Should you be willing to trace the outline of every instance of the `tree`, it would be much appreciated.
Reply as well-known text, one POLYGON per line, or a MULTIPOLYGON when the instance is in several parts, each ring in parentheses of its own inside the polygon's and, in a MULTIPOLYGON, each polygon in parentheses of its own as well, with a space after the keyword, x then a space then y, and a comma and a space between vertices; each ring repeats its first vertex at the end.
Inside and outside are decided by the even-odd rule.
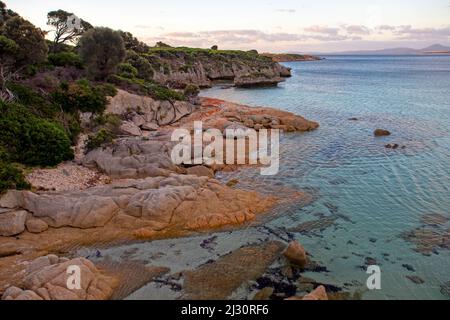
POLYGON ((119 32, 105 27, 91 29, 83 34, 79 42, 80 50, 80 54, 92 76, 99 80, 105 80, 110 75, 116 72, 118 65, 124 60, 126 53, 124 42, 119 32))
POLYGON ((126 50, 133 50, 134 52, 141 53, 147 53, 149 50, 149 46, 146 44, 140 41, 129 32, 119 31, 124 41, 125 46, 126 50))
POLYGON ((46 60, 48 49, 45 39, 45 33, 40 29, 35 27, 33 24, 19 16, 15 16, 8 19, 0 29, 0 34, 14 41, 18 47, 15 58, 15 65, 18 70, 23 67, 29 64, 36 64, 44 62, 46 60))
POLYGON ((11 74, 11 70, 15 62, 15 58, 17 51, 18 53, 19 48, 16 42, 4 36, 0 35, 0 98, 3 100, 8 100, 12 99, 13 95, 6 87, 6 82, 9 78, 11 74))
POLYGON ((153 78, 154 74, 154 71, 150 63, 145 57, 138 55, 135 51, 131 50, 127 50, 127 56, 126 61, 138 70, 138 77, 147 81, 149 81, 153 78))
POLYGON ((55 52, 60 44, 67 43, 71 43, 76 44, 77 40, 88 30, 94 27, 88 22, 82 19, 80 19, 72 13, 67 12, 63 10, 58 10, 49 12, 47 16, 47 25, 54 27, 54 38, 52 48, 52 52, 55 52))
POLYGON ((214 45, 210 48, 213 50, 218 50, 218 46, 216 45, 214 45))

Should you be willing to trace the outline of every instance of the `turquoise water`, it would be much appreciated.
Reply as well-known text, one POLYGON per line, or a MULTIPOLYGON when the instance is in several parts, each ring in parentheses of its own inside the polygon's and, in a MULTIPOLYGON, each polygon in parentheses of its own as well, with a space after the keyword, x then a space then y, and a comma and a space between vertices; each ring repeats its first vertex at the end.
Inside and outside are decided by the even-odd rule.
MULTIPOLYGON (((293 76, 277 88, 252 89, 214 88, 204 91, 201 95, 257 106, 270 106, 290 111, 319 122, 321 126, 317 131, 303 134, 286 134, 282 139, 280 174, 273 177, 260 177, 257 170, 245 170, 238 173, 224 174, 227 179, 234 175, 243 181, 250 180, 264 188, 265 184, 283 185, 305 190, 315 196, 315 201, 306 207, 296 207, 287 209, 266 222, 267 226, 290 232, 331 272, 313 276, 318 280, 339 285, 350 291, 362 291, 365 299, 449 299, 441 291, 443 286, 450 281, 449 221, 450 205, 450 57, 341 57, 328 57, 324 61, 285 63, 293 70, 293 76), (431 245, 428 251, 416 251, 416 244, 405 240, 401 234, 422 227, 437 237, 438 244, 431 245), (368 257, 381 267, 382 290, 368 291, 365 287, 367 276, 364 265, 368 257), (311 230, 294 231, 296 227, 307 221, 322 221, 328 217, 335 223, 311 230), (434 224, 422 221, 425 214, 439 214, 445 218, 434 224), (390 137, 374 138, 373 131, 377 128, 389 129, 392 133, 390 137), (406 147, 395 150, 384 148, 387 143, 395 143, 406 147), (417 285, 405 276, 419 277, 425 282, 417 285), (350 121, 355 116, 359 121, 350 121)), ((421 244, 430 246, 430 241, 426 239, 421 244)))

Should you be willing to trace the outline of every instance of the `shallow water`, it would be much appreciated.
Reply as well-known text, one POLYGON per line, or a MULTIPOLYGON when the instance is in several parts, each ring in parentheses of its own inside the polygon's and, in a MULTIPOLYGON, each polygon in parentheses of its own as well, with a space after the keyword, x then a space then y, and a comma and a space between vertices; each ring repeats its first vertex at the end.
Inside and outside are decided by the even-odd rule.
MULTIPOLYGON (((290 235, 300 241, 313 256, 314 260, 327 267, 329 272, 304 274, 318 281, 338 286, 347 292, 360 292, 364 299, 449 299, 441 291, 441 286, 449 282, 450 253, 447 239, 447 247, 434 244, 427 252, 418 252, 414 243, 406 241, 401 235, 424 225, 423 218, 425 214, 440 214, 450 218, 450 57, 329 57, 324 61, 287 63, 293 70, 293 76, 277 88, 252 89, 216 88, 203 91, 202 95, 257 106, 270 106, 290 111, 319 122, 321 126, 317 131, 301 134, 287 134, 282 137, 280 173, 272 177, 261 177, 258 169, 247 169, 233 173, 223 173, 218 176, 225 181, 234 178, 240 179, 239 187, 271 193, 283 187, 294 188, 308 192, 315 200, 307 206, 280 205, 276 210, 243 229, 193 237, 130 244, 101 250, 100 256, 96 250, 81 250, 82 254, 94 260, 106 258, 118 261, 133 261, 148 265, 169 267, 172 274, 185 270, 193 270, 202 265, 242 246, 263 242, 272 239, 278 240, 277 233, 287 241, 290 235), (369 257, 372 265, 375 260, 382 270, 382 290, 368 291, 366 285, 366 261, 369 257), (372 132, 377 128, 389 129, 393 134, 389 137, 375 139, 372 132), (386 143, 396 143, 407 148, 394 150, 384 148, 386 143), (417 276, 426 282, 420 284, 414 283, 405 276, 417 276), (302 224, 309 221, 316 221, 311 224, 302 224), (350 121, 355 116, 359 121, 350 121)), ((184 294, 161 282, 152 282, 132 294, 127 299, 169 299, 182 298, 184 294)), ((448 219, 429 224, 425 227, 443 238, 450 226, 448 219)), ((241 299, 251 298, 253 293, 244 287, 233 293, 232 298, 241 299)))
MULTIPOLYGON (((365 257, 376 259, 382 270, 382 290, 365 292, 364 298, 429 299, 446 299, 440 292, 442 284, 449 282, 450 256, 449 248, 434 248, 429 256, 414 250, 415 246, 402 238, 401 234, 421 226, 421 219, 426 214, 438 213, 450 217, 450 56, 434 57, 328 57, 325 61, 285 63, 293 69, 293 76, 277 88, 247 90, 232 88, 225 89, 215 88, 204 91, 201 95, 257 106, 270 106, 294 112, 321 124, 320 130, 304 134, 288 134, 283 137, 280 173, 272 178, 260 177, 255 169, 234 174, 241 179, 255 179, 261 183, 268 181, 310 190, 317 194, 317 201, 305 208, 293 209, 266 223, 271 227, 290 229, 304 222, 327 216, 336 218, 334 225, 323 230, 295 233, 296 237, 319 260, 331 270, 324 280, 338 284, 351 283, 363 290, 367 277, 363 268, 365 257), (393 134, 389 137, 373 138, 373 131, 377 128, 389 129, 393 134), (417 275, 426 282, 419 285, 407 279, 407 275, 417 275), (407 148, 394 150, 384 148, 387 143, 396 143, 407 148), (407 271, 403 264, 411 265, 416 272, 407 271), (359 121, 350 121, 355 116, 359 121)), ((448 231, 448 221, 437 228, 448 231)))

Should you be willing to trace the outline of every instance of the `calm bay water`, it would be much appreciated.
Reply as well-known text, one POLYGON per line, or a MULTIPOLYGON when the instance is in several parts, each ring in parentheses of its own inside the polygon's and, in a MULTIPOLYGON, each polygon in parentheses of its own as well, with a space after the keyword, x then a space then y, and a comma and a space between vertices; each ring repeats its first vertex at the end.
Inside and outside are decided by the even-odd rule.
MULTIPOLYGON (((341 56, 315 62, 299 62, 286 64, 293 69, 293 76, 277 88, 254 89, 214 88, 202 92, 203 95, 255 106, 269 106, 290 111, 319 122, 321 127, 315 132, 286 134, 282 137, 280 173, 272 177, 262 177, 257 169, 246 169, 231 173, 222 173, 217 177, 225 181, 235 178, 241 182, 236 186, 269 193, 278 192, 284 188, 302 190, 313 196, 314 201, 306 206, 294 205, 282 205, 269 214, 259 217, 258 221, 242 228, 211 234, 201 234, 185 238, 136 243, 101 249, 102 257, 119 261, 135 261, 148 265, 170 267, 169 275, 186 270, 193 270, 243 246, 291 236, 303 244, 314 260, 330 271, 303 274, 320 282, 340 287, 346 292, 362 294, 362 299, 449 299, 445 292, 450 289, 450 247, 450 57, 349 57, 341 56), (369 291, 366 286, 366 264, 378 264, 381 268, 381 290, 369 291), (377 127, 392 131, 391 137, 374 138, 373 132, 377 127), (388 143, 406 147, 395 150, 384 148, 388 143), (406 240, 403 234, 419 229, 420 231, 406 240)), ((149 283, 130 295, 127 299, 179 299, 184 294, 161 281, 149 283)), ((245 284, 230 297, 240 299, 251 299, 256 290, 245 284)), ((80 253, 95 260, 96 250, 86 249, 80 253)))
MULTIPOLYGON (((233 174, 238 178, 251 180, 263 189, 265 183, 274 183, 311 191, 317 200, 307 207, 289 209, 266 223, 273 228, 291 229, 306 221, 318 221, 328 217, 334 219, 333 225, 295 233, 296 238, 320 261, 331 271, 314 278, 344 286, 349 289, 364 291, 363 298, 430 299, 449 299, 441 293, 443 284, 450 282, 450 252, 448 247, 432 246, 431 252, 417 252, 416 246, 402 237, 403 233, 422 227, 441 237, 449 234, 449 222, 444 220, 433 226, 426 225, 423 219, 426 214, 439 214, 448 218, 450 214, 450 56, 420 57, 368 57, 334 56, 323 61, 285 63, 293 70, 293 76, 277 88, 252 89, 215 88, 204 91, 201 95, 257 106, 270 106, 293 112, 320 123, 320 130, 304 134, 288 134, 283 137, 280 173, 275 177, 261 178, 255 169, 233 174), (364 288, 367 277, 363 267, 366 257, 376 261, 382 271, 382 290, 367 292, 364 288), (373 138, 373 131, 377 128, 389 129, 393 135, 385 138, 373 138), (387 143, 395 143, 406 148, 394 150, 384 148, 387 143), (419 276, 425 283, 415 284, 405 276, 419 276), (355 116, 359 121, 350 121, 355 116)), ((422 246, 430 245, 430 241, 421 241, 422 246)))

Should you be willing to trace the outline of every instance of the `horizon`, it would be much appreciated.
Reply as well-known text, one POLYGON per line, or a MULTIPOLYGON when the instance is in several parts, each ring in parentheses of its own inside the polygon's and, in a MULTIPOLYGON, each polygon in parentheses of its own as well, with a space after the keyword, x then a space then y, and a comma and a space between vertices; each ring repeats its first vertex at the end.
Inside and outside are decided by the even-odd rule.
POLYGON ((362 50, 376 50, 397 47, 404 47, 419 49, 438 43, 448 47, 450 43, 450 6, 447 0, 417 1, 400 0, 393 4, 386 0, 373 1, 370 5, 363 4, 355 0, 347 0, 338 4, 330 0, 325 0, 318 4, 311 4, 305 1, 284 0, 277 3, 267 2, 260 4, 253 0, 243 3, 232 0, 225 4, 221 3, 210 4, 203 0, 188 4, 178 0, 162 3, 152 1, 130 0, 124 7, 123 2, 90 1, 80 0, 76 2, 48 0, 38 1, 22 0, 6 1, 7 6, 44 30, 50 29, 46 25, 47 12, 54 10, 61 9, 71 12, 97 26, 104 26, 131 32, 142 41, 152 45, 158 41, 162 41, 174 46, 209 47, 216 45, 223 49, 235 49, 277 52, 332 52, 362 50), (136 10, 125 16, 122 12, 130 12, 130 8, 136 10), (109 8, 106 14, 101 13, 105 8, 109 8))

